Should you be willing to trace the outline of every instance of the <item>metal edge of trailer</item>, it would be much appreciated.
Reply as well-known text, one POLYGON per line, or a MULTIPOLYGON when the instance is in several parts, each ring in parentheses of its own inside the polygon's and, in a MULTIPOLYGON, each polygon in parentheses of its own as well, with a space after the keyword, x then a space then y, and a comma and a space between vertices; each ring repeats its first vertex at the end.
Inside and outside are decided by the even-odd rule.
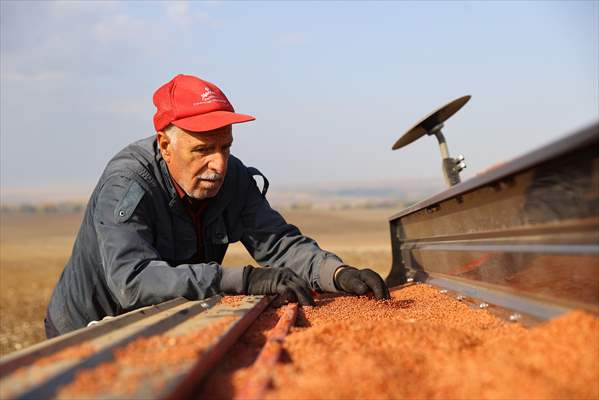
MULTIPOLYGON (((496 317, 503 320, 516 323, 525 328, 531 328, 545 321, 545 319, 537 317, 524 311, 518 311, 514 309, 489 302, 489 301, 478 296, 484 295, 484 292, 479 291, 478 285, 474 285, 474 291, 463 290, 463 286, 459 284, 454 284, 454 279, 448 278, 446 283, 442 276, 436 281, 432 277, 428 277, 422 281, 415 281, 409 278, 409 282, 391 287, 391 291, 399 290, 416 285, 426 285, 436 290, 441 294, 461 303, 475 310, 484 310, 496 317)), ((555 316, 560 315, 564 312, 570 310, 566 306, 555 308, 555 316)), ((497 290, 498 295, 507 295, 501 290, 497 290)))
MULTIPOLYGON (((201 301, 187 301, 178 305, 184 309, 177 310, 177 308, 170 307, 174 312, 162 318, 158 318, 153 323, 142 326, 137 330, 102 348, 90 356, 86 357, 65 369, 60 371, 41 382, 32 386, 21 392, 10 397, 13 398, 21 399, 42 398, 52 398, 61 387, 71 382, 79 371, 93 368, 104 362, 111 360, 114 356, 114 351, 141 337, 146 337, 161 333, 175 326, 212 307, 220 301, 221 296, 215 296, 201 301)), ((109 320, 104 323, 109 332, 118 327, 114 325, 113 321, 109 320)), ((161 314, 156 314, 148 317, 157 317, 161 314)), ((164 310, 163 311, 169 312, 172 310, 164 310)))
POLYGON ((137 399, 162 398, 170 396, 183 399, 192 398, 198 384, 213 368, 270 302, 270 298, 263 296, 244 296, 232 301, 222 301, 191 317, 155 335, 144 337, 116 350, 116 357, 79 374, 74 380, 59 388, 58 394, 67 398, 110 399, 137 399), (112 377, 109 383, 95 387, 88 387, 84 382, 101 381, 106 378, 107 370, 112 377))
POLYGON ((178 400, 192 398, 194 393, 200 386, 206 376, 231 348, 241 336, 268 306, 274 298, 273 296, 246 296, 258 301, 244 315, 226 330, 206 352, 201 355, 189 371, 164 393, 157 397, 167 400, 178 400))
POLYGON ((488 303, 510 310, 521 312, 534 317, 540 320, 545 320, 553 318, 569 311, 571 307, 564 306, 542 301, 535 299, 510 293, 499 287, 493 287, 492 285, 474 284, 465 280, 442 276, 439 274, 430 274, 426 279, 426 283, 442 288, 448 289, 466 296, 482 300, 488 303))
POLYGON ((169 309, 188 301, 183 298, 176 298, 157 305, 147 306, 112 318, 109 325, 105 321, 101 321, 97 324, 89 327, 82 328, 72 332, 50 339, 9 355, 0 359, 0 378, 10 373, 16 369, 29 363, 39 358, 48 356, 68 347, 96 338, 113 330, 133 323, 139 320, 169 309))

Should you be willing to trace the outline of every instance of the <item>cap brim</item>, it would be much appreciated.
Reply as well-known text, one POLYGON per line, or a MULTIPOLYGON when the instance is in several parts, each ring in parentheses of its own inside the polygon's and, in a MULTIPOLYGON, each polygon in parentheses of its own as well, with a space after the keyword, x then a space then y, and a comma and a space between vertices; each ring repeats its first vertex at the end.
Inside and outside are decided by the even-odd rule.
POLYGON ((171 123, 180 128, 195 132, 201 132, 214 130, 229 125, 239 123, 248 122, 256 119, 253 116, 226 111, 214 111, 209 113, 180 119, 171 123))

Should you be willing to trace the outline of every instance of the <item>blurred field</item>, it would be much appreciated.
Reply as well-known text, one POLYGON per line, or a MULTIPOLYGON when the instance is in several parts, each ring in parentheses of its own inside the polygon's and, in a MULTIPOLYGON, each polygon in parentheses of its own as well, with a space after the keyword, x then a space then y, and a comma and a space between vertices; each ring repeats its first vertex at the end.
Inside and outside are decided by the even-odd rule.
MULTIPOLYGON (((71 251, 72 245, 82 217, 82 213, 56 214, 36 214, 6 213, 0 215, 0 356, 19 350, 45 339, 43 320, 47 304, 55 284, 71 251)), ((394 212, 388 209, 351 209, 347 210, 329 210, 291 211, 282 212, 289 222, 299 226, 303 233, 315 239, 321 247, 336 253, 348 264, 369 266, 385 276, 389 269, 391 260, 387 217, 394 212)), ((235 244, 230 247, 223 265, 241 265, 254 263, 241 244, 235 244)))

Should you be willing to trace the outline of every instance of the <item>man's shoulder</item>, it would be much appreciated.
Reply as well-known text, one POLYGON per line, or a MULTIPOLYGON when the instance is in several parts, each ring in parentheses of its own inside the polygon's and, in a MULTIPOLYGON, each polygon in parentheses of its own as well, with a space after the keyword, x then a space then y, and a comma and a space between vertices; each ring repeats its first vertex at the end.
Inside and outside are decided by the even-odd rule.
POLYGON ((153 164, 157 162, 155 148, 156 139, 154 135, 153 136, 138 140, 129 144, 123 148, 108 162, 107 169, 114 168, 125 168, 133 166, 142 165, 153 164))
POLYGON ((156 147, 157 139, 155 135, 141 139, 137 140, 129 144, 122 149, 117 155, 122 154, 134 154, 139 155, 150 160, 155 159, 156 153, 156 147))
POLYGON ((233 187, 237 190, 241 188, 246 188, 250 185, 257 185, 256 177, 262 177, 262 187, 261 191, 265 194, 269 185, 267 177, 259 170, 255 167, 251 166, 247 166, 238 158, 232 155, 229 158, 227 177, 228 186, 233 187))
POLYGON ((158 157, 156 155, 156 139, 154 135, 131 143, 122 149, 108 162, 100 180, 100 183, 115 176, 132 178, 141 182, 145 181, 153 186, 159 179, 160 169, 158 157))

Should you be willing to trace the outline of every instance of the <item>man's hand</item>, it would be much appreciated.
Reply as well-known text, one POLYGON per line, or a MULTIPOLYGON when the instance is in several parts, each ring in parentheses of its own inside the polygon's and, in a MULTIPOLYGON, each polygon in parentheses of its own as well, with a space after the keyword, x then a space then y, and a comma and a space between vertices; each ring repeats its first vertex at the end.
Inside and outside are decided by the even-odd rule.
POLYGON ((385 283, 379 274, 369 269, 359 269, 349 266, 342 266, 335 272, 334 281, 337 288, 351 294, 360 295, 366 294, 367 292, 372 291, 376 299, 389 299, 390 297, 389 291, 385 283))
POLYGON ((247 295, 273 295, 277 294, 282 298, 293 302, 297 301, 302 305, 316 305, 312 297, 307 283, 289 268, 273 268, 269 267, 259 268, 248 267, 247 277, 244 277, 247 295))

